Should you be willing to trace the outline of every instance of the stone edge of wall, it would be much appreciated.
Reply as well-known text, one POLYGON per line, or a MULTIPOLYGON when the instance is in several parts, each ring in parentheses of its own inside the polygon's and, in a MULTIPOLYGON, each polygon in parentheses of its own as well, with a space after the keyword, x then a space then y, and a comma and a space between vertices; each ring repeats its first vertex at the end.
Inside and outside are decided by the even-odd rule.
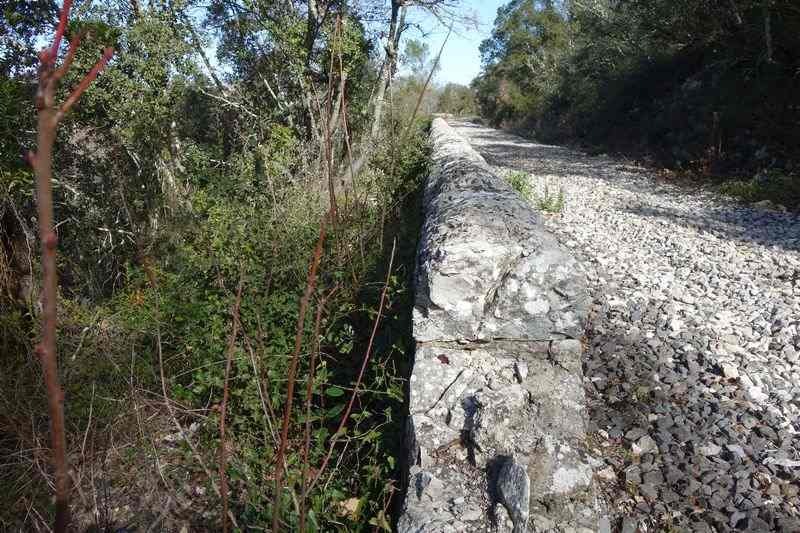
POLYGON ((488 531, 599 531, 609 527, 596 498, 591 457, 587 452, 581 342, 590 302, 580 266, 541 225, 538 214, 489 168, 484 159, 441 118, 435 118, 431 130, 433 166, 424 191, 424 221, 417 257, 414 333, 417 348, 409 388, 409 413, 406 438, 406 497, 398 525, 400 533, 488 531))

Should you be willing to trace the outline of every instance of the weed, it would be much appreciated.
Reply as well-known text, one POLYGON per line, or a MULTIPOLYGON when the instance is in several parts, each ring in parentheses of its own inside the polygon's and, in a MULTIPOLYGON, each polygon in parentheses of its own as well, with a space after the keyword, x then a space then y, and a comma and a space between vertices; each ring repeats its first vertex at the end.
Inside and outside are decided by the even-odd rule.
POLYGON ((530 181, 530 177, 526 172, 514 171, 507 176, 507 180, 513 189, 525 199, 529 201, 532 199, 533 191, 530 181))
POLYGON ((800 208, 800 175, 790 175, 775 171, 765 171, 750 180, 733 180, 722 183, 718 188, 721 193, 747 203, 753 203, 767 200, 775 204, 782 205, 792 209, 800 208))
POLYGON ((537 194, 531 183, 532 178, 529 174, 519 171, 514 171, 507 176, 506 179, 514 190, 524 199, 535 206, 540 211, 548 213, 559 213, 563 211, 565 204, 565 196, 563 189, 559 188, 557 193, 552 192, 549 184, 545 184, 541 195, 537 194))
POLYGON ((535 206, 541 211, 549 213, 559 213, 563 211, 565 204, 565 196, 563 191, 560 187, 557 194, 551 193, 549 185, 545 185, 542 196, 537 196, 535 199, 535 206))

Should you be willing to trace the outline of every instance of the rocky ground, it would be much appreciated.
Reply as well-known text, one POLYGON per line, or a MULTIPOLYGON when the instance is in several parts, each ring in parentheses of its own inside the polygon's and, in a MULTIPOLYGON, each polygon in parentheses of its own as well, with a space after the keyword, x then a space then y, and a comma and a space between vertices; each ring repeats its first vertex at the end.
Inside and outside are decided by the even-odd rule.
POLYGON ((450 122, 501 174, 525 170, 537 192, 563 190, 566 202, 562 214, 545 216, 547 226, 584 264, 594 300, 584 362, 585 383, 590 410, 588 427, 594 451, 604 464, 594 471, 616 520, 616 529, 625 533, 659 531, 800 531, 800 226, 800 217, 741 206, 708 192, 679 187, 657 179, 650 171, 605 157, 590 157, 566 149, 529 142, 515 136, 466 122, 450 122))

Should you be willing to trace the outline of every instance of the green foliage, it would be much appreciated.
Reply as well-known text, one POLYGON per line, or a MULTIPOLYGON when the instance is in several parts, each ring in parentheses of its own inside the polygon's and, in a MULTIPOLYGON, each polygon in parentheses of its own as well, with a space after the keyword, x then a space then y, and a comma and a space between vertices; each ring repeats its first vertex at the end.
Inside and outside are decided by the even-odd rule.
POLYGON ((750 180, 733 180, 722 183, 719 187, 720 192, 748 203, 753 203, 767 200, 777 205, 788 206, 800 206, 800 177, 772 171, 774 172, 763 172, 750 180))
POLYGON ((515 191, 523 198, 527 201, 532 203, 539 211, 550 213, 559 213, 563 211, 566 199, 563 190, 559 188, 557 193, 553 192, 549 184, 544 184, 541 196, 536 190, 532 183, 532 177, 527 173, 519 171, 514 171, 507 175, 506 179, 515 191))
POLYGON ((526 200, 531 200, 533 193, 533 189, 530 183, 530 176, 524 172, 516 171, 509 174, 506 179, 515 191, 526 200))
POLYGON ((36 38, 49 26, 56 16, 56 3, 51 0, 0 0, 0 60, 0 77, 4 77, 13 73, 20 74, 30 72, 35 67, 37 58, 36 38))
POLYGON ((10 202, 17 204, 26 204, 31 200, 33 179, 32 171, 25 162, 23 156, 29 148, 32 138, 31 131, 34 117, 25 112, 30 106, 30 102, 33 92, 33 87, 25 81, 0 77, 0 220, 5 210, 5 206, 10 202))
POLYGON ((461 85, 453 83, 448 83, 445 87, 440 90, 438 95, 437 112, 451 114, 458 116, 472 116, 476 115, 478 111, 476 102, 474 92, 471 88, 461 85))
MULTIPOLYGON (((333 2, 310 36, 307 12, 291 3, 262 0, 254 2, 213 2, 205 12, 192 4, 88 3, 75 10, 67 33, 86 32, 60 93, 63 98, 93 65, 103 47, 114 46, 115 57, 60 126, 54 165, 60 265, 59 351, 71 445, 86 443, 91 452, 72 453, 75 469, 102 469, 111 492, 136 478, 154 477, 157 492, 191 484, 206 491, 192 496, 198 522, 207 529, 219 527, 216 467, 209 477, 199 463, 215 466, 220 448, 219 421, 235 293, 241 279, 240 333, 234 341, 227 415, 231 508, 242 526, 264 527, 273 517, 276 436, 287 397, 287 372, 309 266, 327 206, 326 171, 344 167, 347 142, 356 143, 369 119, 369 98, 377 73, 363 10, 333 2), (347 141, 339 124, 332 133, 330 163, 320 125, 328 87, 334 87, 333 105, 345 75, 347 141), (190 427, 194 450, 181 440, 162 399, 161 374, 180 423, 190 427), (212 40, 199 24, 202 17, 219 37, 214 80, 203 58, 212 40), (109 441, 125 453, 105 455, 109 441)), ((306 422, 312 428, 307 468, 316 473, 332 445, 333 459, 308 497, 310 530, 390 531, 389 511, 399 491, 405 377, 414 343, 410 342, 413 269, 420 218, 420 186, 430 160, 422 117, 411 125, 386 119, 384 131, 395 142, 377 141, 369 164, 356 176, 345 175, 348 191, 335 179, 339 215, 328 224, 319 277, 302 329, 295 399, 289 418, 286 489, 279 499, 287 531, 297 526, 306 422), (386 276, 386 303, 361 385, 343 433, 334 435, 351 396, 370 338, 386 276), (324 307, 317 336, 313 329, 320 300, 336 288, 324 307), (393 243, 397 243, 391 275, 387 270, 393 243), (306 385, 311 386, 311 403, 305 404, 306 385), (320 352, 312 367, 310 354, 320 352)), ((34 245, 32 174, 20 155, 33 145, 33 78, 21 69, 0 72, 0 324, 4 371, 0 383, 9 392, 0 415, 0 453, 31 460, 47 439, 47 413, 39 366, 29 357, 39 329, 36 283, 27 302, 15 300, 22 277, 39 279, 35 258, 21 257, 35 269, 29 274, 12 254, 19 243, 34 245)), ((21 529, 22 505, 31 502, 46 519, 51 507, 46 479, 30 475, 21 459, 19 466, 0 473, 0 484, 10 487, 0 515, 0 528, 21 529)), ((127 522, 126 516, 111 516, 109 527, 127 522)), ((407 100, 414 103, 419 93, 409 87, 407 100)), ((35 41, 39 29, 24 28, 35 41)))
POLYGON ((431 56, 431 51, 429 45, 425 42, 414 39, 410 39, 406 41, 404 50, 401 57, 401 65, 405 68, 409 69, 410 76, 422 82, 429 76, 432 69, 438 69, 439 65, 434 65, 434 60, 431 56))
POLYGON ((569 44, 569 25, 552 2, 539 2, 532 0, 515 0, 498 10, 498 14, 491 37, 483 42, 480 49, 485 73, 474 82, 481 111, 490 118, 494 124, 517 121, 522 118, 540 112, 555 89, 556 75, 561 60, 566 54, 569 44))
POLYGON ((499 10, 491 37, 480 46, 485 68, 473 85, 482 114, 493 124, 517 127, 544 140, 570 140, 647 157, 676 168, 700 170, 708 174, 753 173, 765 167, 790 171, 800 157, 800 104, 796 73, 800 67, 800 11, 790 2, 661 0, 650 2, 613 2, 606 0, 562 3, 515 0, 499 10))

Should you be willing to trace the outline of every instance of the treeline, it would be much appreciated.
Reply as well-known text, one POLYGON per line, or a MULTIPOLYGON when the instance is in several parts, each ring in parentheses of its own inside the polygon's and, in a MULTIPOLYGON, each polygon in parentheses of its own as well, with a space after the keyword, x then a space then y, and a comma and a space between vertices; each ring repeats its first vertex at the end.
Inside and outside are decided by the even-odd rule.
MULTIPOLYGON (((82 39, 56 98, 62 102, 107 47, 115 56, 60 124, 53 161, 59 283, 58 328, 59 375, 64 392, 72 521, 74 529, 229 530, 389 530, 397 494, 410 311, 419 185, 426 172, 425 108, 408 112, 406 99, 393 99, 407 12, 425 9, 444 21, 458 18, 457 0, 332 0, 84 1, 73 8, 56 64, 67 60, 67 40, 82 39)), ((53 522, 50 414, 35 348, 41 333, 41 280, 34 180, 29 151, 36 151, 36 91, 39 48, 52 37, 62 3, 49 0, 0 0, 0 365, 0 487, 0 530, 50 531, 53 522)), ((421 85, 407 86, 408 101, 417 102, 421 85)))
POLYGON ((438 84, 437 78, 442 66, 427 42, 415 39, 409 39, 405 42, 400 58, 401 69, 395 82, 393 99, 396 103, 396 109, 402 113, 412 114, 416 111, 428 115, 432 113, 442 113, 465 117, 477 115, 478 111, 473 89, 464 85, 454 83, 438 84))
POLYGON ((611 150, 652 157, 660 164, 717 174, 769 172, 788 174, 796 172, 800 154, 800 4, 792 0, 622 0, 514 0, 499 9, 491 37, 482 44, 483 73, 473 82, 482 114, 494 124, 521 128, 545 140, 573 140, 611 150))

